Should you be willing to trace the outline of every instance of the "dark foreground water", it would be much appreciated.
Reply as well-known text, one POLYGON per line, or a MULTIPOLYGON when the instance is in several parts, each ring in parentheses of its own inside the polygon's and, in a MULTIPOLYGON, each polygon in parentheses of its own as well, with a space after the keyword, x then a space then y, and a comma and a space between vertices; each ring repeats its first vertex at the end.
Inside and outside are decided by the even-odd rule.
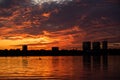
POLYGON ((40 56, 38 57, 0 57, 0 80, 7 79, 20 79, 18 80, 26 79, 31 80, 29 79, 48 80, 120 80, 120 56, 99 56, 78 56, 53 56, 55 57, 49 56, 40 56))

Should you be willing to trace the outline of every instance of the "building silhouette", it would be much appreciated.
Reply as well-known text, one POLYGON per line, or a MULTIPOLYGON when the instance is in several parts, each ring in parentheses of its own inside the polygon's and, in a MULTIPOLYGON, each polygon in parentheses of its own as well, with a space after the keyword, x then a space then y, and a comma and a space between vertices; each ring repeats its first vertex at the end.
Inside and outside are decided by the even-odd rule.
POLYGON ((91 49, 91 42, 87 41, 89 42, 83 42, 82 49, 83 47, 83 51, 90 51, 91 49))
POLYGON ((93 42, 92 45, 92 49, 95 50, 100 50, 100 42, 93 42))
POLYGON ((59 47, 52 47, 52 51, 59 51, 59 47))
POLYGON ((23 45, 22 47, 22 51, 27 51, 28 50, 27 45, 23 45))
POLYGON ((106 49, 104 50, 108 49, 108 42, 106 41, 102 41, 102 49, 106 49))

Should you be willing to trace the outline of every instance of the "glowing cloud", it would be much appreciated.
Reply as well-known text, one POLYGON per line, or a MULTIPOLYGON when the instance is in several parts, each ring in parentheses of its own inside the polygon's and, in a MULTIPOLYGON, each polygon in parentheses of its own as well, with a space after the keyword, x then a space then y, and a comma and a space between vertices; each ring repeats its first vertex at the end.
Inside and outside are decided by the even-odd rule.
POLYGON ((61 4, 65 2, 71 1, 73 0, 32 0, 32 3, 36 5, 37 4, 42 5, 40 4, 46 3, 57 2, 55 3, 61 4))

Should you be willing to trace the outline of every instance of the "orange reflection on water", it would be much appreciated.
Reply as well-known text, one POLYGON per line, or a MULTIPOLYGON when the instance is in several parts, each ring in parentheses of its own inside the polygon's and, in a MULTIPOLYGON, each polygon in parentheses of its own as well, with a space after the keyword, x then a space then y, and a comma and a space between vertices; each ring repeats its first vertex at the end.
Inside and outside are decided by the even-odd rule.
MULTIPOLYGON (((75 75, 74 69, 75 71, 75 65, 78 65, 76 64, 74 62, 74 58, 69 56, 70 57, 66 57, 68 58, 62 56, 61 58, 61 56, 57 57, 58 56, 52 57, 53 56, 49 56, 47 57, 1 57, 0 60, 1 58, 0 63, 1 63, 0 70, 1 68, 0 73, 0 77, 5 76, 9 77, 12 76, 21 76, 23 77, 28 76, 32 77, 31 76, 35 77, 33 76, 46 77, 44 78, 49 77, 55 77, 59 78, 60 77, 71 76, 75 75)), ((79 68, 80 69, 81 69, 80 64, 78 66, 79 68)), ((79 61, 81 61, 80 59, 79 61)))

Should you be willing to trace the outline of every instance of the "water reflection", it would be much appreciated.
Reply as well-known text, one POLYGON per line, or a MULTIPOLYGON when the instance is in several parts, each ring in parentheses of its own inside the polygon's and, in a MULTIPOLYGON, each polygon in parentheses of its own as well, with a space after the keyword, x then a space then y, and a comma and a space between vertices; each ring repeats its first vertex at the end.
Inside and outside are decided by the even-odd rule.
POLYGON ((90 72, 91 68, 91 60, 92 62, 91 57, 90 55, 84 55, 83 58, 83 66, 85 70, 89 70, 90 72))
POLYGON ((60 66, 60 59, 59 58, 61 57, 54 56, 56 57, 52 57, 52 67, 53 67, 56 72, 57 70, 60 66))
POLYGON ((93 55, 92 59, 93 63, 93 71, 99 71, 101 67, 101 56, 99 55, 93 55))
POLYGON ((40 79, 45 80, 43 79, 49 80, 47 79, 56 80, 91 80, 97 79, 98 80, 115 80, 111 78, 114 78, 119 77, 120 70, 120 66, 119 62, 120 58, 119 56, 115 57, 116 56, 110 56, 108 57, 107 55, 101 56, 96 55, 92 56, 88 55, 83 55, 85 56, 49 56, 31 57, 0 57, 0 64, 1 62, 0 69, 0 79, 8 79, 6 78, 14 79, 18 78, 19 79, 24 79, 22 78, 31 79, 40 79))
POLYGON ((92 71, 90 70, 94 71, 107 70, 108 68, 108 56, 106 55, 101 56, 99 55, 92 55, 94 56, 88 55, 84 55, 83 58, 83 66, 84 70, 88 71, 92 71))
POLYGON ((108 69, 108 56, 106 55, 105 54, 102 58, 103 70, 107 71, 108 69))
POLYGON ((23 68, 26 68, 28 66, 28 62, 27 57, 22 57, 22 64, 23 68))

